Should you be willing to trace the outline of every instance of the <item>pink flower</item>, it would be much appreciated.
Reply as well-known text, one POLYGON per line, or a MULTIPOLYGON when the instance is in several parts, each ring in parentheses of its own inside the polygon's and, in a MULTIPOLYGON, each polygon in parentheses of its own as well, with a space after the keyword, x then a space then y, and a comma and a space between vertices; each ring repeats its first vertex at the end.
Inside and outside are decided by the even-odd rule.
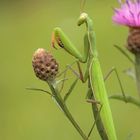
POLYGON ((121 6, 120 8, 116 8, 114 9, 115 13, 112 19, 113 19, 114 22, 118 24, 127 26, 132 27, 140 27, 140 0, 126 0, 124 3, 120 0, 118 0, 121 6))

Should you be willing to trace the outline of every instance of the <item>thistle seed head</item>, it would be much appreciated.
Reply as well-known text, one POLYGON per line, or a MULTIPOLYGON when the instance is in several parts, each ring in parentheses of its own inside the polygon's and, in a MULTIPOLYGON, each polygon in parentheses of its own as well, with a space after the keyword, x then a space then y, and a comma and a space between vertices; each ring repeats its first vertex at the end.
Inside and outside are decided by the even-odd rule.
POLYGON ((134 54, 136 54, 140 53, 140 28, 132 27, 130 27, 129 30, 129 34, 127 40, 127 46, 126 46, 128 50, 134 54))
POLYGON ((32 65, 36 76, 40 79, 46 81, 50 81, 54 80, 58 72, 58 64, 51 54, 44 49, 42 48, 40 48, 36 50, 33 56, 32 61, 32 65))

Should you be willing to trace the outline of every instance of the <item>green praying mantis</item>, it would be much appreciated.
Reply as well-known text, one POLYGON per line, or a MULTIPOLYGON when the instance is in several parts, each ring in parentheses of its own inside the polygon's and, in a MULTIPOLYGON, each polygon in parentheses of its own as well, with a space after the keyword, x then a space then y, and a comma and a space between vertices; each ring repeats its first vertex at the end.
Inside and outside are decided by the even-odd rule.
POLYGON ((81 14, 78 20, 78 26, 79 26, 85 23, 86 24, 86 28, 87 30, 84 39, 84 54, 82 55, 70 41, 68 38, 60 28, 55 28, 53 33, 52 42, 52 46, 55 47, 55 43, 56 43, 67 52, 78 60, 77 63, 79 71, 79 76, 80 80, 84 83, 88 80, 88 88, 89 86, 88 93, 88 98, 92 100, 96 105, 93 105, 93 111, 95 114, 95 110, 94 107, 96 107, 96 109, 98 109, 97 104, 96 101, 100 103, 102 107, 101 106, 100 114, 99 111, 100 110, 96 110, 97 111, 100 115, 98 117, 100 120, 97 121, 97 126, 99 133, 103 140, 117 140, 117 138, 115 130, 111 111, 108 99, 107 91, 106 90, 103 76, 98 58, 98 55, 95 42, 95 35, 93 27, 93 23, 90 17, 85 13, 81 13, 81 14), (86 70, 84 76, 80 67, 80 62, 82 63, 86 63, 87 65, 86 70), (100 122, 99 124, 98 121, 100 122), (101 127, 101 132, 100 130, 101 127))
POLYGON ((63 82, 64 84, 65 79, 64 79, 57 81, 46 81, 51 89, 51 93, 45 90, 34 88, 29 88, 27 89, 41 91, 49 94, 54 98, 56 102, 63 112, 79 133, 83 139, 84 140, 88 140, 91 133, 93 129, 95 124, 102 140, 117 140, 117 138, 115 130, 111 111, 109 103, 108 98, 107 92, 105 86, 105 80, 110 74, 113 70, 114 70, 117 76, 123 94, 121 95, 114 95, 110 97, 116 99, 117 99, 134 104, 140 107, 140 102, 129 96, 125 96, 123 91, 122 86, 120 81, 116 70, 112 69, 108 75, 104 78, 101 70, 100 63, 98 58, 98 54, 96 46, 94 29, 93 28, 93 23, 91 18, 85 13, 81 13, 79 18, 78 21, 78 26, 79 26, 85 23, 86 27, 86 32, 84 38, 84 54, 82 55, 71 42, 61 29, 57 27, 57 28, 54 29, 52 39, 52 45, 55 49, 55 43, 56 43, 67 52, 71 55, 76 58, 77 65, 79 70, 79 73, 75 72, 72 68, 70 64, 65 71, 68 69, 72 70, 75 75, 85 84, 88 80, 88 84, 87 101, 91 103, 92 103, 92 108, 95 121, 87 137, 87 135, 86 135, 74 119, 66 105, 66 101, 75 86, 77 82, 77 78, 74 82, 67 93, 64 97, 63 99, 59 92, 62 90, 62 86, 60 91, 57 87, 58 83, 63 82), (86 70, 84 74, 84 76, 80 66, 80 63, 85 63, 86 65, 86 70), (100 104, 100 108, 99 110, 99 106, 100 104))

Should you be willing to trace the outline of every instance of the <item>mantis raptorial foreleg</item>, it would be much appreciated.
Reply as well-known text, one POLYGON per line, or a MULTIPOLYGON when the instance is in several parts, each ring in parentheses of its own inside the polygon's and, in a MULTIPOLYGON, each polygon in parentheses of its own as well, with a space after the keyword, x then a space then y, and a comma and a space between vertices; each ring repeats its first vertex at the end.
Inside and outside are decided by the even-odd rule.
POLYGON ((58 26, 57 28, 55 28, 53 33, 52 36, 52 47, 56 48, 55 43, 57 43, 60 47, 64 49, 69 53, 76 58, 81 62, 86 63, 88 58, 89 47, 87 46, 89 46, 88 43, 88 35, 86 34, 84 38, 84 55, 81 55, 74 45, 72 44, 68 38, 64 33, 58 26))

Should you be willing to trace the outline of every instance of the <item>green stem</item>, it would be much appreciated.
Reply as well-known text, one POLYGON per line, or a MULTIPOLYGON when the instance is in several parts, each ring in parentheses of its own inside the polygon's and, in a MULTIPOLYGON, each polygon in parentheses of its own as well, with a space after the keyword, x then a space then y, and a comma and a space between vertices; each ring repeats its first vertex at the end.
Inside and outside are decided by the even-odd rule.
POLYGON ((69 111, 64 101, 60 95, 56 87, 54 85, 56 84, 48 83, 53 95, 54 95, 54 97, 56 101, 60 107, 63 111, 66 116, 75 128, 79 133, 83 139, 84 140, 88 140, 88 138, 84 133, 80 127, 74 119, 70 112, 69 111))
POLYGON ((112 95, 108 97, 111 99, 115 99, 123 101, 126 103, 130 103, 134 105, 135 105, 140 108, 140 101, 139 100, 134 98, 134 97, 126 95, 125 94, 125 99, 123 95, 112 95))
POLYGON ((139 53, 135 55, 135 69, 136 77, 136 81, 139 97, 140 95, 140 54, 139 53))

